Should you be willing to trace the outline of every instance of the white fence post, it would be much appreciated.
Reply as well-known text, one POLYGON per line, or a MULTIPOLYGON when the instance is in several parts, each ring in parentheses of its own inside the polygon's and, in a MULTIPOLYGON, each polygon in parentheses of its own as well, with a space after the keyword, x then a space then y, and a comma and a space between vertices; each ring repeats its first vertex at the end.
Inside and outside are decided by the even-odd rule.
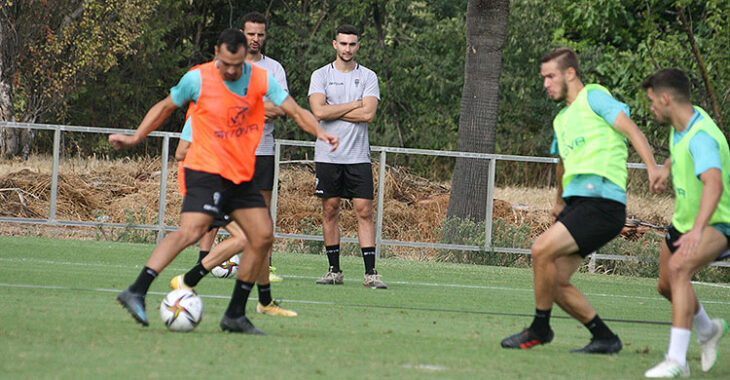
POLYGON ((487 192, 487 200, 485 218, 485 240, 484 251, 486 252, 490 251, 492 244, 491 240, 492 236, 492 224, 494 200, 494 188, 496 164, 496 159, 489 159, 488 187, 487 192))
POLYGON ((162 155, 161 160, 161 175, 159 197, 158 219, 157 228, 158 226, 157 243, 159 244, 163 240, 165 233, 166 198, 168 170, 169 148, 170 139, 168 134, 163 137, 162 155))
POLYGON ((49 211, 49 222, 56 222, 58 185, 60 154, 60 139, 61 133, 60 129, 54 129, 53 150, 53 156, 52 171, 50 200, 49 211))
POLYGON ((386 167, 386 150, 381 150, 380 152, 378 176, 377 199, 377 203, 376 207, 377 211, 375 236, 376 242, 376 258, 380 258, 381 252, 382 234, 383 222, 384 202, 386 167))

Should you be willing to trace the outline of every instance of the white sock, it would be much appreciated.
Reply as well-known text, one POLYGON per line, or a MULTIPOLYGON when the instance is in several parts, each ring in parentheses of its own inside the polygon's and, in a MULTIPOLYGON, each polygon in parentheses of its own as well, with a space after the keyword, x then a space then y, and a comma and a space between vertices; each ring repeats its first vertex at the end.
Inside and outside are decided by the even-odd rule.
POLYGON ((703 342, 708 340, 712 336, 714 332, 714 325, 706 312, 700 303, 697 313, 693 317, 692 325, 693 329, 697 332, 699 341, 703 342))
POLYGON ((671 329, 670 339, 667 357, 673 360, 683 366, 686 366, 686 355, 687 353, 691 335, 691 330, 673 327, 671 329))

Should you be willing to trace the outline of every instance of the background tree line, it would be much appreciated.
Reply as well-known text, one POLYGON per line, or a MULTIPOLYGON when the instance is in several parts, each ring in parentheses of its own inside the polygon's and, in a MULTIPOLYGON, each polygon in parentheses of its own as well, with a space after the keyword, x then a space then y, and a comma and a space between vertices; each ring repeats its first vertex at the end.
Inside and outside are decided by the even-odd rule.
MULTIPOLYGON (((291 95, 306 107, 310 73, 335 58, 330 43, 335 26, 351 22, 362 31, 362 46, 357 60, 379 73, 382 99, 370 131, 371 144, 443 150, 456 150, 465 64, 467 0, 254 0, 248 1, 210 0, 134 0, 0 0, 0 118, 10 120, 104 127, 135 128, 149 107, 164 97, 189 67, 211 59, 214 42, 222 28, 240 27, 240 16, 254 10, 267 14, 270 20, 264 53, 280 61, 287 71, 291 95)), ((722 0, 691 1, 687 0, 514 0, 509 3, 509 17, 499 82, 499 105, 496 125, 484 125, 495 130, 495 153, 544 156, 548 154, 552 118, 559 108, 545 94, 539 74, 539 59, 546 50, 559 45, 570 46, 581 54, 585 82, 600 82, 631 107, 633 119, 642 127, 659 156, 666 155, 667 129, 653 123, 646 98, 638 85, 642 79, 660 67, 676 66, 688 72, 693 83, 693 101, 710 112, 726 132, 730 117, 730 57, 730 2, 722 0)), ((111 154, 104 135, 68 134, 64 145, 67 154, 111 154)), ((451 177, 437 160, 413 159, 407 164, 420 172, 451 177)), ((277 138, 309 139, 288 121, 277 132, 277 138)), ((26 151, 49 152, 51 136, 39 134, 26 151)), ((182 127, 183 112, 176 113, 161 129, 178 132, 182 127)), ((2 132, 1 153, 9 156, 23 153, 8 146, 9 129, 2 132)), ((151 139, 135 152, 158 152, 157 141, 151 139)))

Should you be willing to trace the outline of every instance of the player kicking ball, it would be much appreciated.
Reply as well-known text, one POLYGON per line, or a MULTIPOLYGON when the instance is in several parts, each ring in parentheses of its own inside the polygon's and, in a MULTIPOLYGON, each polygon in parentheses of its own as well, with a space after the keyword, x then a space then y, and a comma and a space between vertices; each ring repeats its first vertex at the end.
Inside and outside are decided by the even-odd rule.
POLYGON ((696 331, 701 349, 701 369, 706 372, 712 368, 717 360, 718 345, 728 326, 724 319, 710 319, 695 294, 691 281, 693 274, 729 253, 730 243, 730 151, 725 136, 705 111, 690 103, 690 83, 688 77, 679 69, 662 69, 641 83, 651 103, 651 109, 658 122, 671 124, 670 140, 670 156, 665 162, 656 181, 652 185, 652 191, 663 191, 666 187, 670 172, 676 197, 673 219, 660 249, 660 261, 658 291, 672 303, 672 324, 668 350, 664 360, 644 373, 649 378, 688 377, 691 373, 686 359, 692 328, 696 331))
POLYGON ((228 214, 243 230, 248 241, 243 254, 230 303, 221 320, 220 326, 223 331, 260 335, 265 333, 255 328, 246 315, 246 303, 273 242, 273 225, 263 198, 257 187, 251 182, 255 165, 255 151, 263 133, 265 114, 263 97, 267 96, 302 128, 336 149, 338 138, 325 132, 311 113, 300 107, 265 70, 245 62, 247 46, 243 33, 236 29, 227 29, 221 33, 215 48, 215 60, 197 66, 184 75, 171 94, 151 108, 133 135, 113 134, 108 137, 116 150, 137 145, 151 132, 159 127, 172 112, 192 102, 191 121, 195 141, 185 158, 185 187, 187 192, 183 200, 180 229, 167 235, 155 249, 135 282, 117 296, 118 301, 136 321, 145 326, 149 325, 145 308, 145 298, 151 284, 161 271, 185 248, 197 242, 208 229, 216 214, 228 214))
MULTIPOLYGON (((183 275, 174 276, 169 285, 173 290, 184 289, 193 290, 202 278, 215 268, 244 250, 247 243, 247 238, 240 226, 227 215, 216 215, 214 221, 207 232, 200 241, 201 250, 197 264, 189 271, 183 275), (231 236, 220 244, 210 251, 219 227, 225 228, 231 236)), ((295 317, 298 315, 295 311, 282 308, 272 297, 271 280, 269 269, 269 262, 264 261, 256 281, 258 292, 257 312, 263 314, 288 317, 295 317)), ((180 141, 174 155, 179 162, 178 180, 181 194, 186 195, 184 168, 184 161, 192 143, 192 128, 189 116, 181 133, 180 141)), ((254 172, 253 182, 255 182, 258 171, 254 172)), ((189 113, 193 110, 193 106, 189 106, 189 113)), ((262 196, 266 198, 262 191, 262 196)))

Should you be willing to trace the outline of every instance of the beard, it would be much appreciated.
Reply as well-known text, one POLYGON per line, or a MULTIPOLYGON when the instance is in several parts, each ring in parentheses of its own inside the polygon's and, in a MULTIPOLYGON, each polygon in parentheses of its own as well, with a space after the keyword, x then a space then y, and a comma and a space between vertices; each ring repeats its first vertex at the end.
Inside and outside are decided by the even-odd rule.
POLYGON ((655 117, 657 121, 660 125, 669 125, 670 123, 670 118, 666 115, 660 114, 662 113, 656 113, 655 111, 655 117))
POLYGON ((552 99, 556 102, 561 102, 565 100, 567 96, 567 83, 563 82, 561 86, 559 91, 557 92, 555 97, 552 99))

